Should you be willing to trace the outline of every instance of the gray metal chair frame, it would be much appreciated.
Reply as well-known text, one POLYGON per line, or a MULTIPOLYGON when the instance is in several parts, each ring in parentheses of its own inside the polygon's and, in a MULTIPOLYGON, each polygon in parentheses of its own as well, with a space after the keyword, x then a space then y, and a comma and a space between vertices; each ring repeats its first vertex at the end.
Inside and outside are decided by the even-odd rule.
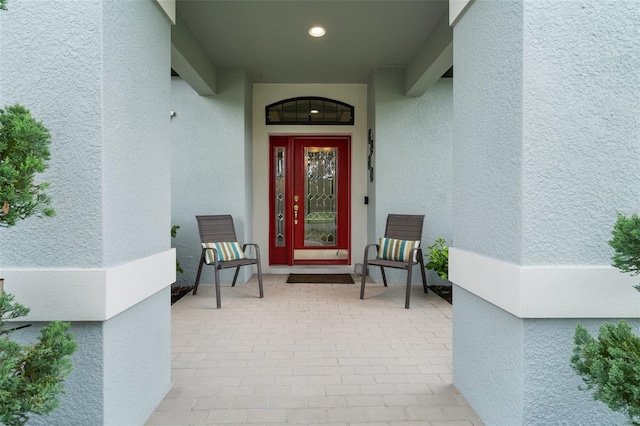
MULTIPOLYGON (((240 267, 253 265, 257 265, 259 289, 260 298, 264 298, 262 279, 260 252, 258 245, 254 243, 248 243, 241 246, 246 255, 246 248, 250 246, 255 249, 255 258, 250 258, 226 261, 219 261, 219 257, 216 249, 212 248, 208 249, 203 248, 202 250, 198 269, 193 291, 193 295, 196 295, 201 275, 202 269, 205 264, 214 266, 215 272, 215 287, 217 308, 221 308, 220 279, 220 270, 230 268, 236 268, 235 274, 231 286, 235 286, 239 273, 240 267), (205 256, 207 250, 212 250, 214 262, 208 263, 205 256)), ((198 225, 201 243, 232 242, 237 242, 233 219, 231 215, 203 215, 196 217, 198 225)))
MULTIPOLYGON (((421 247, 413 249, 408 262, 397 261, 375 258, 369 259, 369 249, 375 246, 378 253, 380 249, 379 244, 370 244, 365 247, 362 275, 360 299, 364 299, 365 283, 369 266, 379 266, 381 270, 384 286, 388 286, 384 268, 391 268, 408 270, 405 304, 405 308, 409 309, 410 303, 412 272, 414 266, 419 265, 421 271, 424 293, 428 292, 426 276, 424 265, 423 253, 421 247), (417 262, 414 262, 414 252, 415 256, 417 262)), ((385 234, 385 238, 390 238, 406 240, 421 241, 424 219, 424 215, 411 215, 389 214, 387 218, 385 234)))

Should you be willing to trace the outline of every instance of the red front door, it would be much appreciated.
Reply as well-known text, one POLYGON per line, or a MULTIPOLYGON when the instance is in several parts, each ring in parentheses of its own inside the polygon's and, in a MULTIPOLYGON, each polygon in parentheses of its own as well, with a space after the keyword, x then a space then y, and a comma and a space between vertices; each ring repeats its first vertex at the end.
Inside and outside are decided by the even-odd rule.
POLYGON ((270 136, 271 163, 270 184, 270 264, 294 265, 299 264, 350 264, 350 136, 270 136))

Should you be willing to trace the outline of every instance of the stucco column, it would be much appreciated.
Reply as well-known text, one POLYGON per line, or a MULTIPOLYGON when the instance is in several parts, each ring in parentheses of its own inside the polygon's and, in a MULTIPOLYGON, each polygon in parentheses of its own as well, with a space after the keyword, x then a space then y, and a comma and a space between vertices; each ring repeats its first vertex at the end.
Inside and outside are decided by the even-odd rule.
POLYGON ((595 332, 601 322, 623 318, 640 327, 640 295, 631 287, 638 281, 609 266, 612 252, 607 243, 618 211, 628 214, 640 211, 640 141, 638 128, 640 84, 639 12, 637 1, 599 1, 541 2, 525 0, 504 2, 476 0, 458 17, 454 29, 454 241, 450 257, 450 277, 454 284, 454 382, 486 424, 620 424, 624 419, 576 388, 582 382, 569 366, 575 326, 578 320, 595 332))
POLYGON ((0 105, 23 104, 50 130, 52 136, 50 168, 40 178, 51 183, 50 193, 57 216, 45 219, 30 218, 9 229, 0 229, 0 274, 5 280, 5 290, 15 295, 17 301, 32 308, 27 321, 35 325, 16 337, 31 340, 42 324, 53 319, 71 321, 78 343, 73 372, 65 383, 66 393, 61 405, 50 417, 33 419, 32 424, 142 424, 170 387, 170 307, 169 286, 175 279, 175 253, 170 247, 170 152, 169 148, 170 20, 155 1, 117 2, 87 1, 53 2, 27 1, 8 1, 8 11, 0 11, 0 105))

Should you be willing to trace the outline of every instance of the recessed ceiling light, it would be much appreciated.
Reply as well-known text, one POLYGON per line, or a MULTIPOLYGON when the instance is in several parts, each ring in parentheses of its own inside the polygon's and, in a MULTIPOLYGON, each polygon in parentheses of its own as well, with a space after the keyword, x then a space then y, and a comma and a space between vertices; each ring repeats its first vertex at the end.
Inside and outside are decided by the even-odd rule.
POLYGON ((318 26, 316 26, 309 29, 309 34, 314 37, 321 37, 325 35, 326 34, 326 30, 322 27, 318 26))
POLYGON ((310 112, 312 114, 318 114, 319 112, 319 110, 315 109, 311 109, 310 112))

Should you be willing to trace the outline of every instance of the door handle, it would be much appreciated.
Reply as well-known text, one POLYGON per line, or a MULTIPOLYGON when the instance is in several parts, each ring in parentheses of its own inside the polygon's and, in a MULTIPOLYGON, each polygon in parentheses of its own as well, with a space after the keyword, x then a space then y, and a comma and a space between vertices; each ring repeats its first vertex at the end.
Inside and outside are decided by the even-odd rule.
POLYGON ((298 205, 294 205, 294 224, 298 224, 297 215, 298 217, 298 209, 299 209, 298 205))

